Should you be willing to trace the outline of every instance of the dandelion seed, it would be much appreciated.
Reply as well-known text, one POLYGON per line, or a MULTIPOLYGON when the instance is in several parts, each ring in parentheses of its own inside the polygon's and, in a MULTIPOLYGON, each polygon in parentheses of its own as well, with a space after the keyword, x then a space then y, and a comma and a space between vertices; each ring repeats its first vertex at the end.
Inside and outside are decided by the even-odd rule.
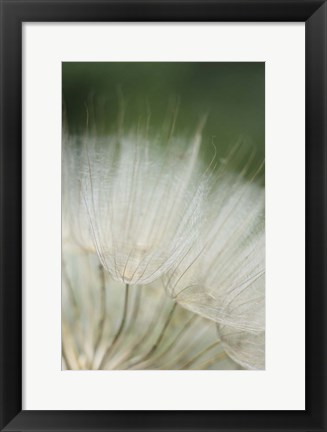
MULTIPOLYGON (((106 147, 88 144, 86 148, 87 161, 82 181, 83 194, 97 251, 102 265, 118 281, 132 285, 147 284, 157 279, 167 272, 178 259, 186 253, 198 239, 199 229, 203 220, 202 204, 206 193, 206 183, 204 179, 200 179, 201 173, 197 163, 197 157, 199 145, 199 137, 195 138, 193 145, 179 158, 169 149, 159 148, 160 143, 153 142, 150 147, 145 138, 128 136, 120 139, 108 138, 106 147)), ((180 144, 177 140, 171 147, 180 148, 180 144)))
POLYGON ((260 369, 264 368, 264 291, 265 255, 264 226, 264 194, 260 187, 237 177, 226 174, 219 181, 208 208, 208 223, 203 230, 204 246, 198 251, 192 250, 179 261, 166 277, 166 290, 179 304, 196 313, 217 323, 218 332, 225 350, 234 361, 247 368, 260 369))

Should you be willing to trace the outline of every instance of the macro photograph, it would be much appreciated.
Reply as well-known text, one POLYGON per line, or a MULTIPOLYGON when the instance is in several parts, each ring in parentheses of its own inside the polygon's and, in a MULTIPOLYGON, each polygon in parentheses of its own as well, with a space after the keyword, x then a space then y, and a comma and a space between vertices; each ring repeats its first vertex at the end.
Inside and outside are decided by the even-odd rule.
POLYGON ((62 370, 265 370, 265 358, 265 62, 62 62, 62 202, 61 315, 62 370))

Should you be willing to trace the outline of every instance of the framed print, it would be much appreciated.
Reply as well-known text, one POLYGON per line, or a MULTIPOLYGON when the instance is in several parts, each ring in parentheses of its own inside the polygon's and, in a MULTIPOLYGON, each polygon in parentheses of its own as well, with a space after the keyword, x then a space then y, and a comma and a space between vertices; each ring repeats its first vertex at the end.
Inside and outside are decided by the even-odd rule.
POLYGON ((326 430, 326 340, 325 246, 326 152, 326 3, 322 1, 248 1, 214 2, 71 1, 1 1, 2 40, 1 45, 1 199, 1 430, 286 430, 326 430))

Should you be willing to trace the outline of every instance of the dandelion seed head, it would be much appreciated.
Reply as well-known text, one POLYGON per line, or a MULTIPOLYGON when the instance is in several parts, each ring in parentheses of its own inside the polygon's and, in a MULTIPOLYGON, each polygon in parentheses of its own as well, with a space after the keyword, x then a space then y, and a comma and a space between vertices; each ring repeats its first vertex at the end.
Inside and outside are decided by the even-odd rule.
POLYGON ((230 357, 224 367, 255 369, 264 369, 265 313, 265 292, 264 191, 257 183, 230 171, 228 158, 223 159, 215 177, 201 162, 199 155, 201 136, 201 127, 191 140, 170 137, 167 143, 160 136, 151 138, 139 132, 100 137, 96 136, 64 137, 63 180, 63 293, 65 318, 63 327, 67 368, 133 369, 210 367, 225 361, 224 352, 230 357), (108 278, 110 279, 111 295, 107 295, 108 278), (182 336, 177 336, 181 327, 186 329, 182 336), (124 312, 117 319, 117 311, 124 312), (142 331, 149 327, 149 334, 142 331), (183 342, 179 348, 179 337, 183 342))

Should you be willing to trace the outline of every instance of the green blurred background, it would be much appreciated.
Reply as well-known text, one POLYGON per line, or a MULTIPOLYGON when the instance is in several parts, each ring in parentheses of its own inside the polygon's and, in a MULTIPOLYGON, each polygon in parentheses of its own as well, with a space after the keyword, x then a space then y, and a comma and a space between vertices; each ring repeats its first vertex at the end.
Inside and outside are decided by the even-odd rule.
POLYGON ((118 123, 117 119, 122 100, 124 107, 124 129, 128 129, 147 117, 150 112, 151 117, 150 126, 153 133, 159 130, 172 112, 178 99, 179 103, 178 115, 174 134, 189 137, 193 136, 202 116, 208 114, 203 136, 204 158, 212 159, 213 142, 220 158, 224 155, 238 142, 254 153, 253 164, 257 165, 264 160, 265 136, 265 65, 261 62, 183 62, 178 63, 174 62, 98 62, 63 62, 62 67, 62 83, 64 114, 65 123, 70 133, 76 134, 83 133, 86 128, 86 111, 100 133, 113 133, 118 123))

